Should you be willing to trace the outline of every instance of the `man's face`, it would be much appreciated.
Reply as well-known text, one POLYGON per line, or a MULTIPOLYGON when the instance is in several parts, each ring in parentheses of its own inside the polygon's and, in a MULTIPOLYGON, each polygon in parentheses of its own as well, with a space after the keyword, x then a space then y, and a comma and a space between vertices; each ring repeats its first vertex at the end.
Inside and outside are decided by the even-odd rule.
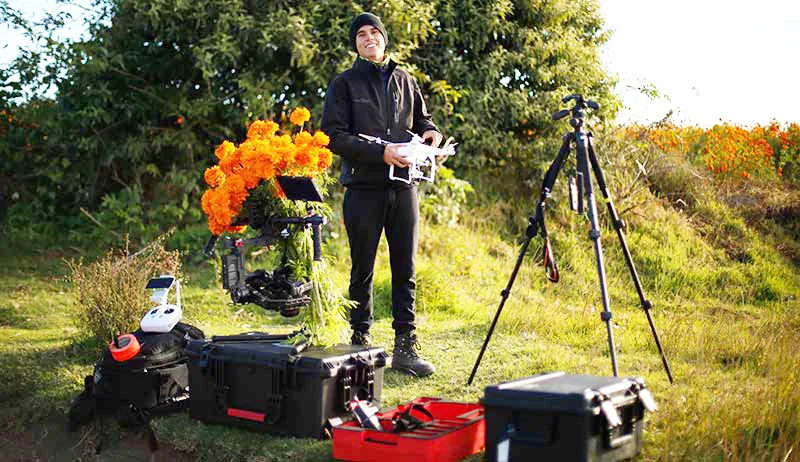
POLYGON ((357 50, 360 56, 374 62, 378 62, 382 60, 385 54, 385 40, 379 29, 371 25, 364 25, 357 31, 355 40, 357 50))

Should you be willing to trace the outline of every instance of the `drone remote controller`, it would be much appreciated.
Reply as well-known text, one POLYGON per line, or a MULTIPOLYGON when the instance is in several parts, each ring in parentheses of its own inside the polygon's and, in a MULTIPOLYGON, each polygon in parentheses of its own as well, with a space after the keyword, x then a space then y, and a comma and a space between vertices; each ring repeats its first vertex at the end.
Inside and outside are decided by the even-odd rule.
POLYGON ((180 281, 173 276, 167 275, 163 275, 149 280, 146 288, 154 290, 154 292, 150 299, 159 305, 150 309, 140 322, 140 326, 143 332, 169 333, 182 318, 181 295, 180 281), (176 304, 171 304, 167 303, 167 299, 170 289, 174 284, 176 291, 176 304))

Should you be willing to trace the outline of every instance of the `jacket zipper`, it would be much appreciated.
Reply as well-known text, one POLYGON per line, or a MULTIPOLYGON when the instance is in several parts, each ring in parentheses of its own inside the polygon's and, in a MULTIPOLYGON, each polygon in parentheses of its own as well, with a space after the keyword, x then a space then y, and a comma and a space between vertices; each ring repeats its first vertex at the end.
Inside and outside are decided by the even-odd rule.
POLYGON ((391 100, 390 91, 392 80, 392 73, 390 73, 387 79, 385 90, 386 116, 386 141, 391 143, 391 108, 391 100))

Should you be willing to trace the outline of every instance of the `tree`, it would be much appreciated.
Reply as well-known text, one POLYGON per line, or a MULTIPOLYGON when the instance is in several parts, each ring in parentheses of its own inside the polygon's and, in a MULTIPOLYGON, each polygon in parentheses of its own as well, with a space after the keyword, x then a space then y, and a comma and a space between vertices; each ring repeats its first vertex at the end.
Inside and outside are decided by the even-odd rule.
MULTIPOLYGON (((355 58, 346 38, 350 19, 366 9, 383 16, 389 33, 389 50, 416 75, 443 130, 460 141, 462 154, 453 163, 463 172, 488 168, 525 168, 541 160, 541 142, 554 132, 548 115, 559 108, 558 98, 570 92, 583 92, 614 108, 609 79, 600 66, 597 47, 606 39, 594 0, 565 1, 387 0, 375 2, 230 0, 96 0, 97 13, 89 25, 89 39, 69 45, 50 42, 43 53, 56 67, 43 73, 33 58, 15 63, 22 84, 47 76, 58 85, 55 100, 34 96, 13 111, 24 113, 40 126, 33 148, 49 161, 41 170, 49 195, 56 191, 56 212, 73 213, 80 206, 103 208, 118 219, 118 227, 201 221, 197 205, 203 168, 210 164, 214 146, 223 139, 241 139, 246 123, 254 119, 283 117, 295 105, 309 106, 318 120, 329 78, 349 67, 355 58), (46 114, 32 110, 34 105, 47 106, 46 114)), ((22 141, 12 141, 3 154, 22 156, 22 141)), ((3 162, 0 174, 6 176, 14 165, 3 162)), ((8 88, 10 77, 6 69, 0 87, 8 88)), ((2 94, 4 107, 14 99, 2 94)))
POLYGON ((549 116, 564 105, 559 100, 569 93, 582 93, 600 102, 606 115, 613 115, 619 105, 611 92, 613 82, 601 67, 598 48, 606 39, 598 4, 591 0, 511 1, 452 0, 440 2, 431 39, 422 44, 417 54, 419 67, 428 77, 438 103, 433 107, 448 108, 449 97, 456 100, 450 114, 441 114, 452 134, 461 141, 464 155, 455 160, 459 166, 471 168, 527 168, 540 161, 543 147, 552 147, 556 132, 565 128, 554 124, 549 116))

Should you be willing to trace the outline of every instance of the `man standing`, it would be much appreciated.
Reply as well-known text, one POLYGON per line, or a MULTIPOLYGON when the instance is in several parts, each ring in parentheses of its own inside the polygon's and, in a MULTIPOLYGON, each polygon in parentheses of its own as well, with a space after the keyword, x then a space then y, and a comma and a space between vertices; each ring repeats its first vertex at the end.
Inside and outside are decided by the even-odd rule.
POLYGON ((421 377, 434 373, 435 367, 416 353, 418 346, 415 330, 415 257, 417 245, 419 209, 416 185, 388 180, 389 165, 399 168, 408 167, 408 162, 398 154, 398 144, 379 145, 360 138, 359 134, 379 137, 391 143, 402 143, 411 140, 410 130, 438 147, 442 137, 431 119, 416 81, 385 53, 388 37, 381 19, 370 13, 363 13, 352 21, 349 34, 350 44, 359 55, 352 68, 334 77, 326 94, 321 129, 331 137, 330 149, 342 158, 341 182, 346 188, 343 206, 343 216, 349 240, 352 263, 349 296, 358 304, 350 313, 353 345, 370 345, 372 340, 369 332, 373 319, 373 303, 372 290, 375 258, 381 235, 385 229, 389 249, 392 278, 392 309, 395 337, 392 367, 421 377))

